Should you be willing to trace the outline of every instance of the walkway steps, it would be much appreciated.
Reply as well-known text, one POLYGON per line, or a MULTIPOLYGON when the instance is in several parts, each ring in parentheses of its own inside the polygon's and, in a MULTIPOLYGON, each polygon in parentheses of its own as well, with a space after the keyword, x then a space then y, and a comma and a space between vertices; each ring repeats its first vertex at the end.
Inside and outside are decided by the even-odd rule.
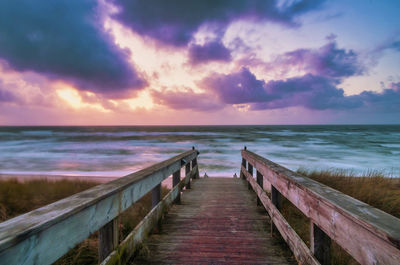
POLYGON ((169 211, 162 224, 161 233, 152 235, 145 244, 149 252, 145 257, 135 259, 134 264, 292 264, 282 253, 280 246, 273 244, 269 231, 268 218, 265 210, 261 207, 256 206, 256 198, 254 192, 247 189, 247 182, 237 178, 203 178, 192 182, 192 189, 184 191, 180 204, 174 205, 169 211))

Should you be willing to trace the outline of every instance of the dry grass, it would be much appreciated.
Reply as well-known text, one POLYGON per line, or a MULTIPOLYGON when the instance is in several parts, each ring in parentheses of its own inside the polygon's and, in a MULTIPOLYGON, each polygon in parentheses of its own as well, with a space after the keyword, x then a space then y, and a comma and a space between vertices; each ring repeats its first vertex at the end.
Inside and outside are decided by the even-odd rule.
POLYGON ((82 181, 79 180, 75 181, 63 180, 59 181, 39 180, 33 180, 21 183, 16 180, 0 180, 0 222, 5 220, 38 208, 87 189, 98 184, 94 182, 82 181))
MULTIPOLYGON (((34 180, 23 182, 19 182, 15 180, 0 180, 0 222, 4 221, 24 213, 41 207, 61 199, 82 191, 99 184, 100 183, 77 180, 63 180, 59 181, 39 180, 34 180)), ((70 264, 79 265, 98 264, 98 254, 97 250, 98 244, 98 235, 95 233, 71 250, 55 263, 57 265, 65 265, 70 264)), ((120 215, 120 224, 119 228, 121 241, 126 237, 151 209, 151 193, 149 193, 120 215)), ((162 196, 167 195, 168 189, 164 187, 162 189, 162 196)))
POLYGON ((353 177, 351 172, 342 170, 326 171, 304 171, 303 169, 300 173, 315 180, 342 192, 348 195, 399 218, 400 218, 400 178, 395 178, 385 177, 382 173, 376 172, 368 172, 362 176, 358 177, 353 177))

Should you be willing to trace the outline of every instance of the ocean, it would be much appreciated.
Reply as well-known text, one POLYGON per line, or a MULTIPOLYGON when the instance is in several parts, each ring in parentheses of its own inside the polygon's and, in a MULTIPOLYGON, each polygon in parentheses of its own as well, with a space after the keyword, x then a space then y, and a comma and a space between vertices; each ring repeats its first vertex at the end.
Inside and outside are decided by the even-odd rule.
POLYGON ((245 146, 250 150, 290 169, 322 170, 339 169, 351 170, 355 175, 376 170, 395 177, 400 176, 400 125, 318 125, 312 126, 294 125, 292 126, 140 126, 92 127, 0 127, 0 174, 33 174, 83 176, 103 176, 120 177, 161 161, 188 150, 195 146, 200 152, 199 158, 200 174, 206 173, 210 176, 225 176, 230 177, 239 172, 241 160, 240 150, 245 146))

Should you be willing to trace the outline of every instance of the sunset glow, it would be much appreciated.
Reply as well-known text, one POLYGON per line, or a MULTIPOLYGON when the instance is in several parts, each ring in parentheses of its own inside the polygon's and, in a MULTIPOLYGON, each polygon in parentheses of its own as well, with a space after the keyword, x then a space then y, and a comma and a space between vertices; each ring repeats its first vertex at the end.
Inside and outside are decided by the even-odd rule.
POLYGON ((27 1, 5 1, 0 4, 0 35, 5 37, 0 39, 0 125, 26 125, 63 124, 67 125, 214 124, 388 123, 400 123, 400 34, 400 1, 345 1, 305 0, 289 1, 283 0, 246 2, 223 0, 213 3, 193 1, 160 1, 87 0, 74 3, 67 1, 45 1, 38 3, 27 1))

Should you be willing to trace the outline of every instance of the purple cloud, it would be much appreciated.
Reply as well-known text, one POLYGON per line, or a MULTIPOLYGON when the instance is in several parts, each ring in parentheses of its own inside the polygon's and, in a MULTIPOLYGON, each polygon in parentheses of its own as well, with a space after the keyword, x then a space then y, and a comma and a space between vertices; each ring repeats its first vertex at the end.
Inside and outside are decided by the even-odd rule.
POLYGON ((109 0, 113 3, 121 8, 121 12, 115 16, 120 22, 130 27, 141 35, 145 35, 167 44, 178 46, 186 46, 200 26, 207 23, 216 26, 220 29, 224 29, 227 25, 233 21, 241 19, 260 20, 272 21, 286 25, 295 25, 294 19, 299 15, 314 9, 320 7, 324 0, 306 0, 292 1, 283 6, 279 6, 279 0, 254 0, 250 1, 246 0, 203 0, 199 1, 195 0, 171 0, 167 1, 163 0, 109 0))
POLYGON ((252 109, 272 109, 289 107, 294 106, 302 106, 311 109, 323 110, 324 109, 348 109, 360 107, 362 103, 360 100, 354 97, 346 97, 343 90, 336 87, 339 83, 337 80, 321 76, 315 76, 311 74, 308 74, 300 77, 296 77, 285 80, 271 81, 265 84, 266 92, 267 90, 269 95, 275 96, 275 100, 268 102, 259 102, 252 104, 252 109))
POLYGON ((253 109, 268 109, 283 108, 293 106, 301 106, 313 109, 342 109, 359 107, 361 103, 353 98, 344 96, 344 90, 336 88, 340 81, 331 78, 309 74, 299 77, 290 78, 286 80, 277 80, 266 82, 263 80, 259 80, 246 68, 242 68, 240 72, 226 75, 222 74, 215 74, 202 80, 200 83, 201 87, 209 90, 216 94, 220 101, 225 104, 251 104, 253 109))
POLYGON ((210 95, 205 93, 199 94, 193 92, 193 91, 189 89, 185 92, 161 91, 163 92, 156 91, 152 91, 152 97, 156 103, 160 104, 165 105, 173 109, 191 109, 201 111, 212 111, 220 109, 225 106, 216 101, 215 98, 210 95))
POLYGON ((237 104, 253 102, 260 102, 272 100, 274 96, 270 96, 266 91, 264 87, 266 83, 262 80, 258 80, 247 68, 242 68, 240 72, 224 75, 226 74, 214 74, 202 80, 199 85, 204 88, 210 90, 216 94, 221 102, 228 104, 237 104))
POLYGON ((12 93, 11 92, 0 87, 0 102, 13 102, 18 101, 17 97, 12 93))
POLYGON ((53 79, 69 80, 80 89, 103 93, 109 95, 119 94, 144 87, 146 82, 137 71, 133 69, 129 62, 129 55, 114 44, 112 37, 104 32, 98 2, 89 0, 75 1, 64 0, 56 1, 47 0, 38 2, 27 0, 19 1, 0 1, 0 58, 4 59, 13 68, 19 71, 25 71, 29 70, 46 75, 53 79))
POLYGON ((292 107, 296 106, 316 110, 337 109, 335 110, 363 109, 370 108, 379 111, 400 111, 400 83, 393 83, 391 86, 380 93, 367 91, 357 95, 345 96, 343 89, 339 88, 340 80, 336 78, 309 74, 284 80, 275 80, 267 82, 258 79, 246 68, 242 68, 240 72, 229 74, 214 74, 202 80, 198 85, 212 93, 208 97, 211 98, 213 93, 217 97, 222 105, 231 104, 249 104, 252 110, 274 109, 292 107))
POLYGON ((342 78, 362 74, 364 70, 364 68, 358 60, 358 55, 352 50, 339 49, 335 41, 333 40, 327 44, 318 49, 300 49, 286 53, 277 57, 277 59, 269 65, 274 65, 278 64, 288 68, 293 67, 299 67, 309 73, 322 76, 334 78, 342 78))
POLYGON ((389 88, 384 89, 381 93, 366 91, 363 92, 355 97, 359 98, 363 102, 365 107, 375 111, 384 112, 400 112, 400 82, 398 83, 392 83, 389 88))
POLYGON ((214 42, 209 42, 202 45, 191 44, 189 47, 189 60, 191 64, 198 64, 213 61, 229 62, 232 58, 231 55, 231 51, 227 48, 219 41, 212 41, 214 42))

